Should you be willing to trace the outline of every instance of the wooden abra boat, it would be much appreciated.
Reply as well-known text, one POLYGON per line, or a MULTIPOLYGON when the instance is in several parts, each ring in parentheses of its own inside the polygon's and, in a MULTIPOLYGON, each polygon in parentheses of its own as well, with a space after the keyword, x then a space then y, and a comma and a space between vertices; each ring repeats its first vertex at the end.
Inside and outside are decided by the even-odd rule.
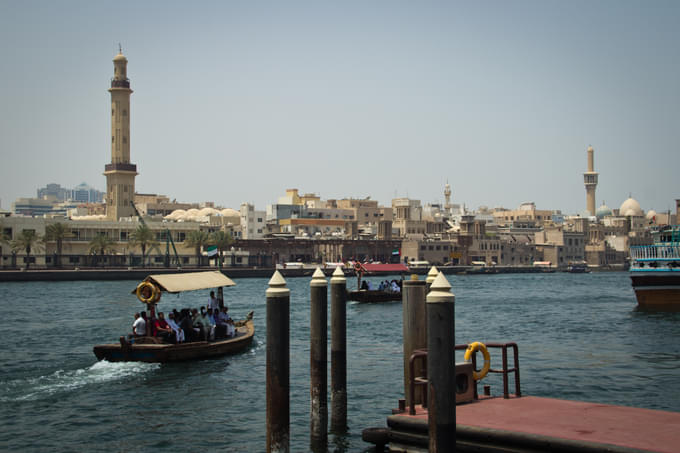
POLYGON ((130 361, 157 362, 162 363, 202 359, 240 352, 251 345, 254 334, 254 327, 252 319, 246 319, 241 326, 236 328, 236 335, 230 338, 209 342, 203 341, 175 344, 158 343, 151 341, 146 343, 143 338, 156 339, 152 337, 143 337, 141 342, 136 338, 134 345, 127 341, 124 337, 120 337, 120 344, 105 344, 94 346, 93 350, 98 360, 106 360, 111 362, 130 361))
MULTIPOLYGON (((251 345, 254 335, 253 312, 250 312, 246 319, 235 322, 235 336, 214 341, 198 341, 175 344, 163 343, 158 337, 138 337, 131 341, 121 336, 118 343, 97 345, 92 349, 98 360, 105 360, 113 362, 128 361, 157 362, 161 363, 194 360, 215 357, 242 351, 251 345)), ((150 275, 134 291, 142 301, 147 304, 149 310, 153 312, 162 292, 176 293, 182 291, 202 289, 236 285, 233 281, 218 271, 158 275, 150 275), (149 288, 157 288, 148 296, 140 295, 140 288, 144 285, 149 288)))

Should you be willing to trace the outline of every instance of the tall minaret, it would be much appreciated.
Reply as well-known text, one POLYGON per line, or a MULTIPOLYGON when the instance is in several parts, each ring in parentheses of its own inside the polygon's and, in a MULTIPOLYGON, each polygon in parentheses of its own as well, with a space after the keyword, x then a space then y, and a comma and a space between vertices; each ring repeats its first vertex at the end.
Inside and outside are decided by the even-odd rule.
POLYGON ((595 192, 598 181, 598 173, 594 171, 594 151, 591 145, 587 149, 587 160, 588 170, 584 174, 584 182, 586 193, 587 210, 593 217, 596 213, 595 192))
POLYGON ((136 165, 130 163, 130 96, 132 92, 127 74, 127 60, 121 51, 113 58, 114 68, 114 76, 111 81, 111 86, 109 90, 111 94, 111 163, 106 165, 104 174, 107 179, 106 208, 107 219, 116 220, 122 217, 128 217, 136 214, 131 203, 134 199, 135 187, 136 165))
POLYGON ((451 207, 451 187, 447 180, 444 192, 445 199, 445 203, 444 207, 446 211, 450 211, 451 207))

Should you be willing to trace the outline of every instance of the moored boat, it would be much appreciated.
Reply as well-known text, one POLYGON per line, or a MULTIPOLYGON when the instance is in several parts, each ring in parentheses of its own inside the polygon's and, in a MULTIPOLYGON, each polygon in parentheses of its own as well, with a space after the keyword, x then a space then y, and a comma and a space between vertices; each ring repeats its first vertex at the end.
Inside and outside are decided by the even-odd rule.
POLYGON ((640 308, 674 309, 680 311, 680 225, 658 227, 652 231, 653 245, 631 246, 630 250, 631 260, 630 273, 632 284, 640 308))
MULTIPOLYGON (((246 318, 234 323, 234 334, 230 337, 218 339, 214 341, 197 341, 177 343, 165 343, 159 337, 145 336, 137 337, 130 339, 124 336, 119 337, 119 343, 94 345, 93 351, 98 360, 104 360, 112 362, 128 361, 157 362, 161 363, 194 360, 209 358, 240 352, 251 345, 254 335, 253 312, 250 312, 246 318)), ((186 291, 236 285, 233 281, 218 271, 153 275, 148 276, 133 292, 147 305, 152 314, 162 292, 175 293, 186 291), (144 285, 149 288, 154 288, 148 296, 140 295, 140 288, 144 285)))

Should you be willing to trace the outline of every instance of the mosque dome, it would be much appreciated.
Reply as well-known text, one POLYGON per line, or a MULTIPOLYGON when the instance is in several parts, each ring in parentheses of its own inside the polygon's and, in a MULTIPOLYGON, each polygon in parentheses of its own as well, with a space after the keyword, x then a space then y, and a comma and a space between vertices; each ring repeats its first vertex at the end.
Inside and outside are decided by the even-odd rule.
POLYGON ((197 215, 201 216, 205 216, 207 217, 215 215, 221 215, 220 211, 216 210, 215 208, 209 207, 205 207, 200 210, 197 215))
POLYGON ((628 199, 624 201, 620 207, 619 212, 620 215, 628 217, 631 216, 642 216, 643 212, 639 204, 636 200, 632 198, 628 198, 628 199))
POLYGON ((240 217, 240 213, 237 211, 233 209, 229 208, 225 208, 220 211, 223 217, 240 217))
POLYGON ((127 60, 125 56, 121 53, 120 53, 116 55, 113 60, 114 62, 118 61, 122 61, 127 62, 127 60))
POLYGON ((655 220, 653 219, 657 216, 657 212, 652 209, 647 212, 645 216, 647 220, 655 220))
POLYGON ((597 209, 596 214, 597 219, 601 219, 608 216, 612 216, 613 215, 613 211, 607 206, 604 203, 597 209))

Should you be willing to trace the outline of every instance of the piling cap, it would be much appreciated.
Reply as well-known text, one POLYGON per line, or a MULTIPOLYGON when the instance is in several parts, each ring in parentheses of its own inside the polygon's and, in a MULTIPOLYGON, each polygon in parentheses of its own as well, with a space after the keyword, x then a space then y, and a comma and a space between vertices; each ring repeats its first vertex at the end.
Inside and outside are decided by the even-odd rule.
POLYGON ((426 301, 428 303, 432 303, 455 302, 455 295, 451 291, 451 286, 446 278, 443 273, 439 273, 437 277, 434 280, 430 288, 430 292, 427 294, 426 301))
POLYGON ((331 280, 331 284, 346 284, 346 279, 344 273, 340 267, 336 267, 335 271, 333 272, 331 280))
POLYGON ((327 282, 324 274, 319 267, 317 267, 312 277, 312 279, 310 283, 310 287, 325 287, 327 286, 327 282))
POLYGON ((427 275, 427 276, 426 280, 427 284, 432 284, 435 279, 440 272, 439 271, 435 266, 432 266, 427 275))
POLYGON ((289 296, 290 292, 286 285, 286 281, 285 280, 278 270, 276 270, 269 282, 269 286, 266 292, 266 297, 280 297, 289 296))

